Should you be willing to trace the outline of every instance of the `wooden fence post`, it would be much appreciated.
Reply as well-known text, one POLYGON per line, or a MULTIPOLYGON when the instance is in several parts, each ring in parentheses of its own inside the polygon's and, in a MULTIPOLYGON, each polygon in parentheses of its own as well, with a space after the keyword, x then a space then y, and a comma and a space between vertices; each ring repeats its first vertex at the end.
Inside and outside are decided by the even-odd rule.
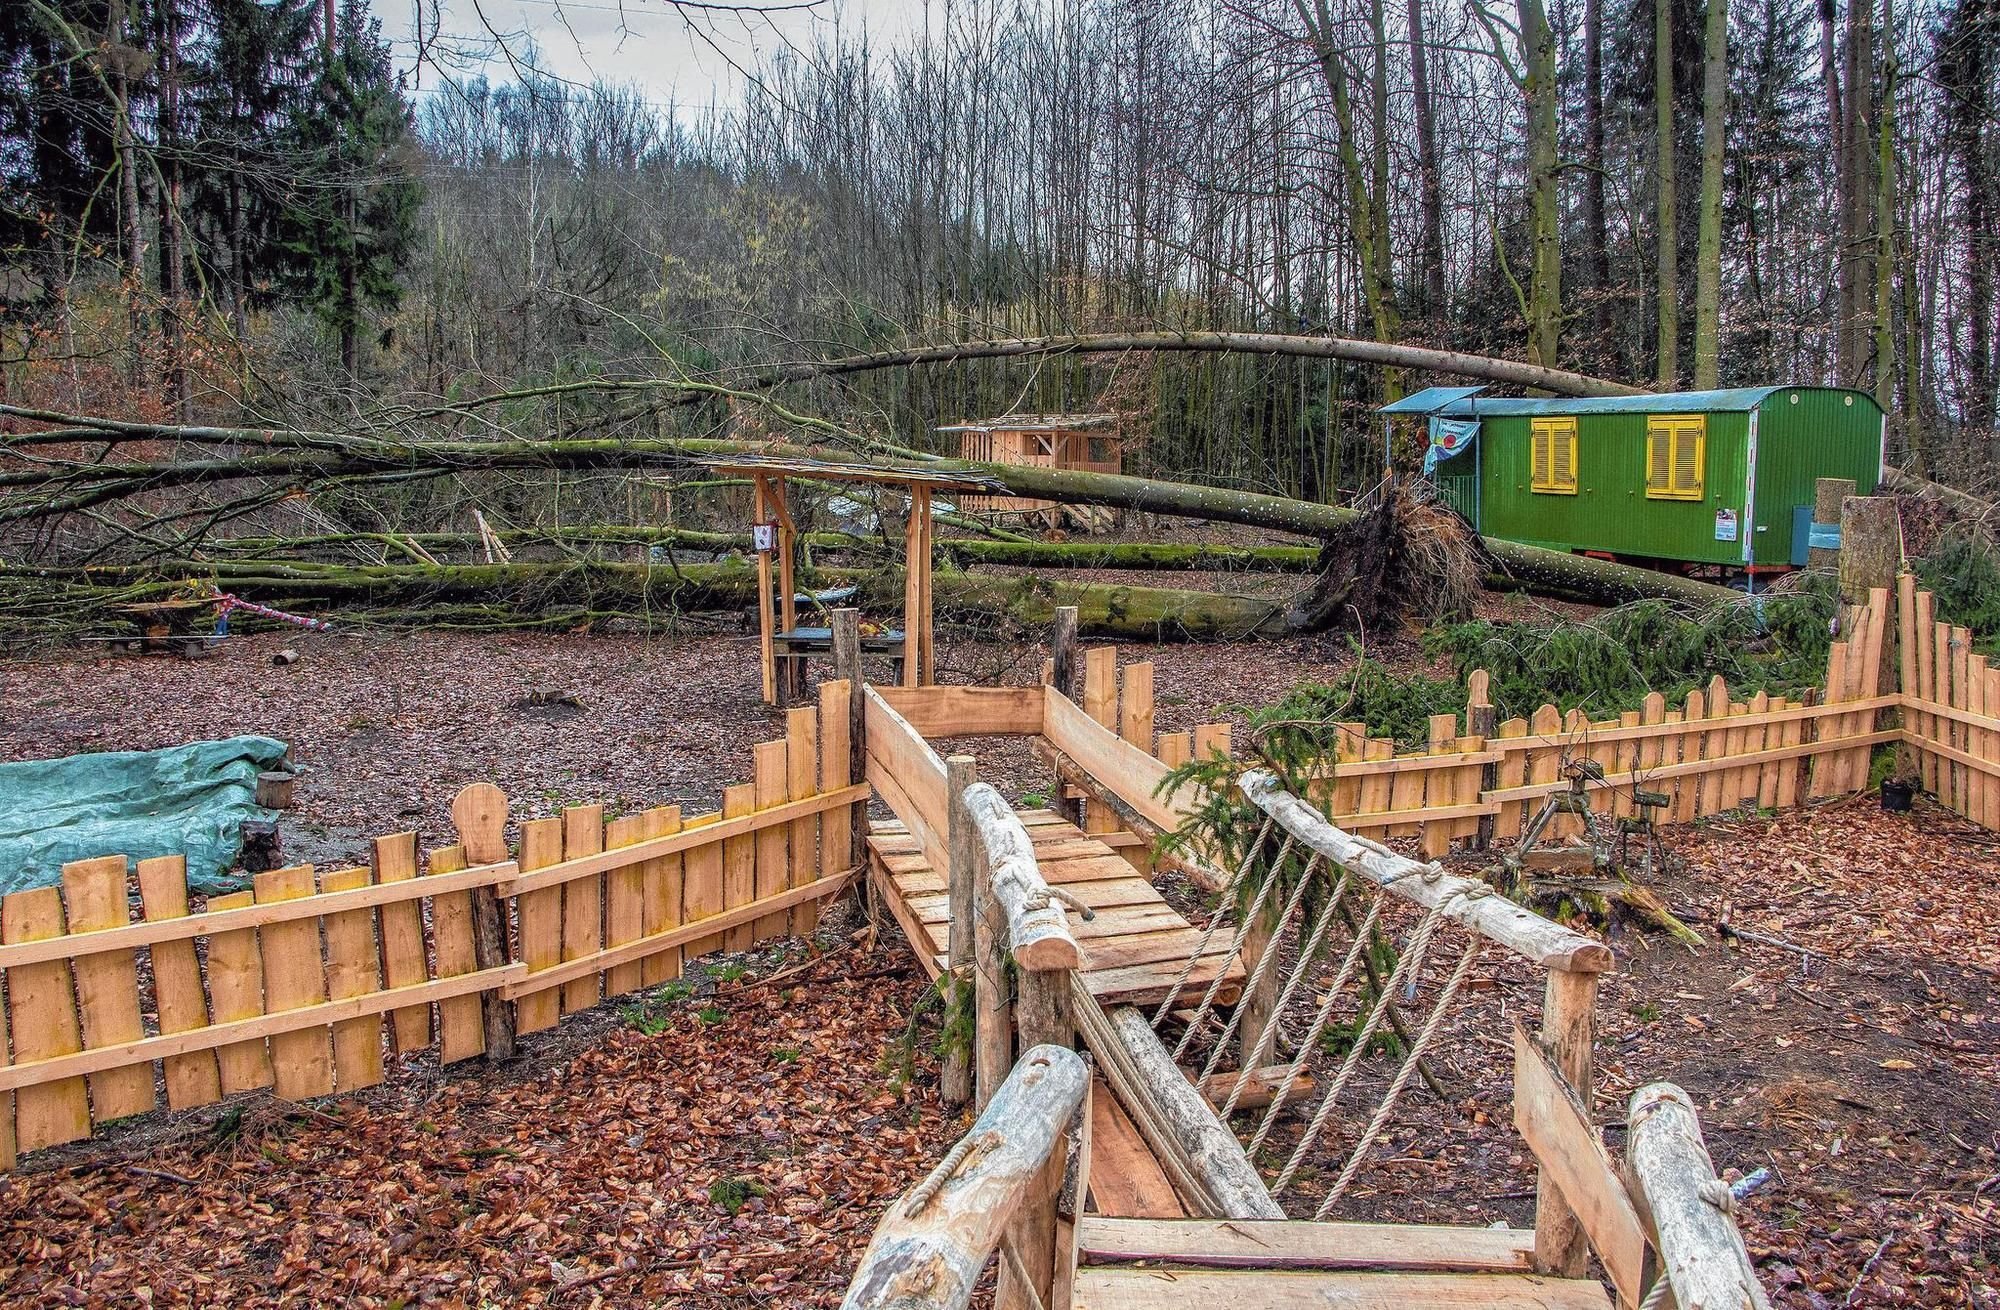
MULTIPOLYGON (((859 782, 866 779, 866 738, 865 719, 866 683, 861 664, 858 609, 842 608, 831 612, 832 642, 836 678, 848 681, 848 718, 849 780, 859 782)), ((868 802, 864 799, 855 802, 852 808, 850 866, 862 870, 861 885, 869 885, 867 874, 868 802)))
MULTIPOLYGON (((509 802, 501 789, 490 783, 474 783, 460 790, 452 801, 451 812, 468 865, 499 863, 509 858, 504 834, 509 802)), ((493 887, 483 885, 470 891, 475 967, 482 971, 501 967, 509 962, 505 917, 493 887)), ((513 1005, 495 989, 479 993, 486 1060, 494 1064, 514 1058, 516 1022, 513 1005)))
POLYGON ((971 866, 973 881, 975 1063, 976 1067, 976 1108, 983 1112, 1011 1070, 1013 1047, 1013 1012, 1008 990, 1008 932, 1005 917, 992 892, 988 859, 979 842, 975 841, 971 866))
MULTIPOLYGON (((1080 702, 1078 686, 1078 609, 1074 606, 1060 606, 1055 609, 1051 632, 1051 686, 1057 693, 1074 702, 1080 702)), ((1050 808, 1057 814, 1081 827, 1085 802, 1079 799, 1073 802, 1068 797, 1068 787, 1058 766, 1052 775, 1050 808)))
POLYGON ((961 1106, 971 1098, 971 1032, 960 1033, 957 1028, 971 1019, 975 1007, 974 942, 976 836, 964 800, 964 791, 978 780, 976 762, 972 756, 954 755, 946 761, 948 876, 948 947, 945 994, 947 1041, 941 1080, 942 1100, 949 1107, 961 1106))
MULTIPOLYGON (((1466 711, 1466 736, 1481 739, 1483 748, 1490 750, 1498 732, 1497 708, 1491 703, 1489 694, 1490 676, 1485 669, 1475 669, 1468 675, 1468 703, 1466 711)), ((1495 833, 1496 816, 1488 814, 1478 817, 1474 847, 1481 850, 1489 849, 1495 833)), ((1477 800, 1484 802, 1486 793, 1499 787, 1499 766, 1498 761, 1482 766, 1477 800)))
MULTIPOLYGON (((1551 969, 1547 979, 1540 1037, 1564 1077, 1578 1093, 1587 1112, 1592 1106, 1594 1025, 1594 1007, 1599 984, 1599 973, 1551 969)), ((1534 1261, 1537 1272, 1571 1278, 1583 1277, 1589 1250, 1584 1229, 1553 1181, 1545 1174, 1538 1179, 1534 1261)))
MULTIPOLYGON (((1006 1238, 1019 1264, 1003 1262, 997 1287, 996 1310, 1031 1310, 1035 1306, 1051 1307, 1057 1260, 1057 1214, 1067 1161, 1069 1132, 1059 1135, 1043 1172, 1010 1226, 1006 1238), (1024 1276, 1033 1292, 1029 1297, 1018 1284, 1024 1276)), ((1022 1051, 1047 1045, 1069 1050, 1076 1036, 1071 1005, 1073 970, 1066 968, 1034 970, 1023 968, 1018 971, 1019 996, 1016 1019, 1022 1051)))

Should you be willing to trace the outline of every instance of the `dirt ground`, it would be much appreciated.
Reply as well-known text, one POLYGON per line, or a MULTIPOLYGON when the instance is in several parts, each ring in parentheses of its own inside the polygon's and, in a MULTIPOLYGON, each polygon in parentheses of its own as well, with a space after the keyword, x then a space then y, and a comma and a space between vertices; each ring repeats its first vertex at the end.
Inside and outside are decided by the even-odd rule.
MULTIPOLYGON (((751 984, 788 961, 770 958, 537 1035, 509 1068, 443 1077, 420 1055, 382 1088, 301 1108, 253 1100, 178 1117, 155 1116, 37 1159, 0 1185, 0 1301, 9 1304, 833 1305, 882 1204, 918 1178, 963 1128, 938 1107, 923 984, 892 940, 866 953, 835 929, 821 938, 831 957, 770 987, 751 984)), ((1600 1005, 1598 1116, 1616 1150, 1629 1092, 1659 1078, 1694 1094, 1718 1168, 1767 1178, 1740 1206, 1747 1239, 1778 1305, 2000 1305, 2000 1001, 2000 839, 1923 803, 1909 816, 1855 800, 1768 817, 1714 820, 1671 834, 1678 865, 1660 890, 1709 943, 1695 952, 1628 929, 1600 1005), (1719 941, 1717 918, 1787 945, 1719 941)), ((715 805, 722 784, 747 777, 751 741, 780 734, 779 716, 757 703, 755 645, 743 639, 299 635, 243 637, 210 661, 68 655, 0 665, 0 759, 139 748, 252 731, 289 741, 303 773, 287 853, 326 864, 362 858, 372 834, 415 827, 426 846, 450 840, 445 805, 464 782, 496 780, 529 818, 571 803, 715 805), (578 704, 530 704, 534 691, 567 692, 578 704), (287 644, 302 660, 274 668, 269 654, 287 644)), ((1338 1215, 1529 1224, 1533 1166, 1508 1121, 1511 1020, 1536 1018, 1539 980, 1489 951, 1437 1051, 1444 1100, 1418 1088, 1338 1215)), ((1186 728, 1350 662, 1346 643, 1303 640, 1154 650, 1160 728, 1186 728)), ((1041 664, 1035 648, 944 642, 944 680, 1025 682, 1041 664)), ((975 743, 983 774, 1019 797, 1047 783, 1021 744, 975 743)), ((1306 1213, 1345 1155, 1338 1132, 1302 1174, 1291 1210, 1306 1213)), ((1394 1065, 1371 1058, 1351 1104, 1368 1107, 1394 1065)), ((1422 663, 1413 640, 1401 634, 1370 648, 1404 668, 1422 663)))

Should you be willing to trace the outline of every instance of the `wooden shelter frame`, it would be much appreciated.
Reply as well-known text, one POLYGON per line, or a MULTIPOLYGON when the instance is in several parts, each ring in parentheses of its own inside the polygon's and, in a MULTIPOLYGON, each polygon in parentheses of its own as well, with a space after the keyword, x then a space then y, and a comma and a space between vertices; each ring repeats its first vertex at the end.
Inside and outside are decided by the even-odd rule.
POLYGON ((758 611, 762 698, 769 705, 803 694, 805 651, 831 648, 831 632, 824 637, 802 633, 797 621, 796 563, 798 534, 787 494, 788 479, 801 478, 819 482, 853 483, 900 488, 910 501, 905 534, 905 586, 901 635, 868 647, 900 658, 902 686, 930 686, 935 680, 934 611, 932 577, 934 546, 933 494, 939 490, 988 492, 1005 489, 989 478, 895 466, 853 465, 810 459, 741 457, 709 465, 718 475, 750 479, 754 489, 754 523, 775 525, 773 548, 757 551, 758 611))

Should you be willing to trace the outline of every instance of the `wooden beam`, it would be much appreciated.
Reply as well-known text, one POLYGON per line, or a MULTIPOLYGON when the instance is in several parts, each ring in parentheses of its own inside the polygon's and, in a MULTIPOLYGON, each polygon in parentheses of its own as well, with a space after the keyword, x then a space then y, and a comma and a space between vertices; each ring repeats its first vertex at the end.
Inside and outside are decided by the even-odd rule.
POLYGON ((1513 1122, 1534 1153, 1545 1177, 1553 1182, 1577 1218, 1625 1306, 1636 1306, 1643 1297, 1647 1239, 1638 1217, 1575 1087, 1556 1069, 1548 1052, 1516 1020, 1514 1028, 1515 1056, 1513 1122))
POLYGON ((313 1029, 409 1006, 493 989, 525 977, 525 964, 513 963, 498 969, 479 971, 253 1017, 87 1049, 75 1054, 0 1066, 0 1091, 10 1091, 245 1041, 313 1029))
MULTIPOLYGON (((1540 1036, 1564 1079, 1584 1097, 1590 1096, 1594 1083, 1594 1009, 1600 975, 1551 971, 1547 978, 1540 1036)), ((1572 1278, 1582 1277, 1588 1259, 1587 1227, 1566 1199, 1552 1174, 1544 1169, 1538 1183, 1536 1222, 1536 1266, 1539 1271, 1572 1278)))
POLYGON ((1077 1029, 1098 1059, 1101 1070, 1155 1156, 1191 1209, 1213 1218, 1281 1219, 1285 1217, 1231 1132, 1173 1062, 1140 1011, 1123 1007, 1107 1015, 1080 981, 1071 990, 1077 1029))
MULTIPOLYGON (((772 583, 770 551, 757 551, 757 584, 762 698, 765 704, 776 704, 777 697, 772 600, 772 583)), ((763 524, 766 520, 769 493, 766 477, 759 475, 754 480, 753 524, 763 524)))
POLYGON ((1527 1229, 1455 1227, 1416 1224, 1237 1220, 1166 1220, 1088 1215, 1079 1223, 1078 1240, 1082 1260, 1088 1264, 1143 1263, 1198 1267, 1406 1270, 1445 1270, 1523 1274, 1532 1272, 1533 1232, 1527 1229))
POLYGON ((1042 732, 1044 688, 1040 685, 1025 687, 980 687, 931 685, 916 688, 877 686, 873 690, 926 739, 970 735, 1037 736, 1042 732))

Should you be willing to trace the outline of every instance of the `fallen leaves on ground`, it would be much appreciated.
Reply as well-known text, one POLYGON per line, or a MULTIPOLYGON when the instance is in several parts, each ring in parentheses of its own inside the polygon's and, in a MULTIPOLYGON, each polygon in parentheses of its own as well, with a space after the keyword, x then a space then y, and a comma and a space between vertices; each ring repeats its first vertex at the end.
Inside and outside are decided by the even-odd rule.
POLYGON ((905 1088, 896 1047, 923 984, 906 956, 837 957, 779 987, 659 1006, 649 1034, 620 1021, 568 1059, 526 1058, 497 1073, 468 1066, 430 1087, 413 1082, 298 1108, 256 1099, 176 1143, 137 1153, 100 1142, 94 1162, 0 1178, 0 1304, 298 1305, 807 1306, 835 1304, 883 1206, 921 1177, 964 1127, 940 1108, 931 1083, 905 1088))

